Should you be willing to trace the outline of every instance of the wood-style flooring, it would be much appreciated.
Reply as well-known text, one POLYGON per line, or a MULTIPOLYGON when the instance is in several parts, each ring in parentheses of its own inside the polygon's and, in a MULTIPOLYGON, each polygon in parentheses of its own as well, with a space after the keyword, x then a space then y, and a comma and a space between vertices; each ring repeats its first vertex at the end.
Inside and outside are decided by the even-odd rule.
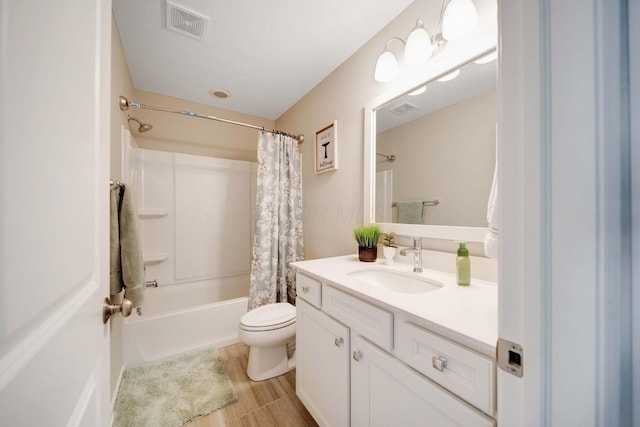
POLYGON ((234 389, 238 397, 238 401, 186 425, 186 427, 286 427, 315 427, 317 424, 295 394, 295 370, 275 378, 259 382, 254 382, 249 379, 246 373, 249 347, 242 343, 238 343, 218 349, 219 355, 233 384, 234 389))

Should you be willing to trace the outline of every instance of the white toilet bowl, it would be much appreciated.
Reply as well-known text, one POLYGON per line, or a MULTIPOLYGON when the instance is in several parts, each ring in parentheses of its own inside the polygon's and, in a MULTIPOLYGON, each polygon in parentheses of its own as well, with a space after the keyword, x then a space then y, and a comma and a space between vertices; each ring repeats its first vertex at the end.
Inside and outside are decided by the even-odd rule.
POLYGON ((239 329, 239 339, 250 347, 247 371, 248 377, 254 381, 265 380, 285 373, 295 368, 295 357, 288 358, 287 353, 287 344, 295 340, 296 320, 296 311, 294 306, 288 303, 275 303, 259 307, 246 313, 241 317, 239 329))

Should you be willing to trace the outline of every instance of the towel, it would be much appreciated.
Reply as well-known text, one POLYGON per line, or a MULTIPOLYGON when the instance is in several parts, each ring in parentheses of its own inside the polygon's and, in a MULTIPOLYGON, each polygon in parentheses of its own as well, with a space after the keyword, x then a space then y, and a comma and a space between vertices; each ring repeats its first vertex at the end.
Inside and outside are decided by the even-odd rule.
POLYGON ((498 191, 498 172, 497 149, 496 150, 496 161, 491 189, 488 202, 487 211, 488 230, 484 240, 484 251, 486 256, 493 259, 498 259, 498 241, 499 233, 498 226, 499 222, 498 205, 499 194, 498 191))
POLYGON ((398 223, 407 224, 423 224, 423 207, 424 205, 422 201, 418 201, 414 202, 398 202, 398 223))
POLYGON ((132 195, 123 184, 112 184, 110 194, 110 295, 117 295, 124 289, 124 297, 130 299, 135 307, 140 306, 143 300, 145 287, 144 276, 144 264, 139 236, 137 228, 137 219, 132 195))

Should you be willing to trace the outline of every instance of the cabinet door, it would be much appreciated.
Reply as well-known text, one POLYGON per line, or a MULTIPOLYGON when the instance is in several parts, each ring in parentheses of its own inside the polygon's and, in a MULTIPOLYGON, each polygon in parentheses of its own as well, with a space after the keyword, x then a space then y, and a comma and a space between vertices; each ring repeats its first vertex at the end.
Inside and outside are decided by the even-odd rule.
POLYGON ((312 306, 300 298, 297 298, 296 341, 296 392, 300 399, 320 426, 337 427, 349 425, 349 329, 312 306))
POLYGON ((351 418, 353 427, 370 426, 422 426, 446 427, 451 426, 495 426, 494 421, 433 383, 390 355, 359 336, 353 335, 351 347, 352 354, 351 367, 351 418))

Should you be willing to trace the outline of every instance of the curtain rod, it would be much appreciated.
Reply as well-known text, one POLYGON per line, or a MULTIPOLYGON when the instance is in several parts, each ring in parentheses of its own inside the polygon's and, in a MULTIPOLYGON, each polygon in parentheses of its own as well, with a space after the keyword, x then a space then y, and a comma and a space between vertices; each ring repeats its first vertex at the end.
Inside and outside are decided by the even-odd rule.
POLYGON ((213 116, 192 112, 167 109, 165 108, 150 106, 138 103, 128 101, 127 97, 121 96, 119 98, 119 106, 122 111, 128 110, 131 107, 136 108, 153 110, 172 113, 201 118, 237 125, 274 133, 278 133, 287 135, 298 141, 299 144, 303 143, 304 139, 304 134, 293 135, 273 129, 269 130, 259 126, 231 120, 220 118, 213 116))

